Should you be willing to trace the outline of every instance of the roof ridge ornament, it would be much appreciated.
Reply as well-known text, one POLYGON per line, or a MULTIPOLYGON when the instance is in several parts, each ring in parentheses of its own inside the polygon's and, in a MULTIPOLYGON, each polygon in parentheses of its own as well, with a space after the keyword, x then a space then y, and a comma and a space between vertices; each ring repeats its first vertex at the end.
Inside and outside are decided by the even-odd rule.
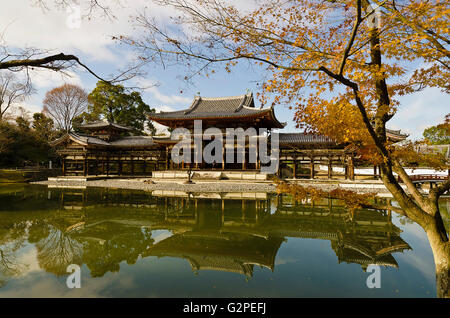
POLYGON ((247 99, 247 95, 244 95, 241 101, 239 106, 233 111, 235 112, 239 112, 244 106, 247 99))
POLYGON ((186 111, 184 113, 185 115, 191 113, 199 104, 202 99, 201 96, 195 96, 190 108, 186 111))

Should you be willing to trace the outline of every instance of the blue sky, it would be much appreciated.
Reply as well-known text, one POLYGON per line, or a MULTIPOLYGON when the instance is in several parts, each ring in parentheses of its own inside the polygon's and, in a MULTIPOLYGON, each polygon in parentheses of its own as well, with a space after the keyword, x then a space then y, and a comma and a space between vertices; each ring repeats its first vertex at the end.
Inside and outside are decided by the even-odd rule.
MULTIPOLYGON (((4 3, 0 12, 0 32, 3 32, 6 43, 11 47, 19 47, 32 46, 44 49, 53 49, 52 53, 76 54, 97 73, 106 76, 126 67, 134 56, 131 50, 114 42, 110 37, 123 34, 133 34, 137 32, 133 27, 133 16, 145 5, 151 14, 162 21, 173 13, 168 9, 155 8, 147 0, 135 0, 121 3, 121 7, 115 7, 116 20, 112 20, 96 15, 89 21, 85 20, 74 24, 73 16, 75 11, 59 10, 49 5, 50 11, 43 12, 41 8, 30 6, 31 0, 16 0, 4 3)), ((185 76, 185 68, 176 66, 165 69, 158 65, 148 66, 146 77, 140 80, 139 84, 159 83, 143 92, 144 101, 158 110, 175 110, 188 107, 194 95, 198 92, 203 96, 212 97, 240 95, 249 90, 256 93, 258 89, 257 83, 262 81, 262 74, 244 64, 234 69, 232 73, 220 72, 209 78, 201 77, 194 78, 192 87, 178 78, 185 76)), ((410 133, 412 139, 420 137, 425 128, 443 121, 445 115, 450 112, 450 100, 448 96, 437 89, 428 89, 419 93, 401 98, 401 105, 397 114, 388 124, 389 128, 398 129, 410 133)), ((32 79, 37 93, 21 105, 31 112, 41 111, 43 97, 47 91, 66 82, 78 84, 88 91, 94 88, 97 80, 82 70, 69 71, 69 77, 50 71, 34 72, 32 79)), ((289 123, 285 130, 295 131, 293 120, 293 110, 289 110, 287 106, 276 106, 276 114, 280 121, 289 123)), ((251 5, 251 0, 238 2, 244 8, 251 5)))

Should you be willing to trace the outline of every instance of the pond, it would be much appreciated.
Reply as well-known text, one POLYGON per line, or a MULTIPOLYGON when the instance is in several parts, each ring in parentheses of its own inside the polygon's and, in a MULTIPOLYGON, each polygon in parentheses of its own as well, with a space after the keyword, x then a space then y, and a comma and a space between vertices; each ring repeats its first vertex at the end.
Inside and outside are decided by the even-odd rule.
MULTIPOLYGON (((426 235, 420 226, 390 211, 360 210, 351 213, 335 200, 295 203, 287 196, 279 196, 262 193, 185 193, 166 191, 149 192, 99 188, 77 189, 52 189, 45 186, 17 185, 0 186, 0 297, 272 297, 436 297, 435 269, 432 254, 426 235), (78 264, 81 269, 81 288, 69 289, 66 284, 69 264, 78 264), (368 288, 366 282, 372 272, 367 270, 370 264, 380 265, 381 288, 368 288)), ((450 201, 441 201, 441 207, 447 228, 449 224, 448 209, 450 201)))

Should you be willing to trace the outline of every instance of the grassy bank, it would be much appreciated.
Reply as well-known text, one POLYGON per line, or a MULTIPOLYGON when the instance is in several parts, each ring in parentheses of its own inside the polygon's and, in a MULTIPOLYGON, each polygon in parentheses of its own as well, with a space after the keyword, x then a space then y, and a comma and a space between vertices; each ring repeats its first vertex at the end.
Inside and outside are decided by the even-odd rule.
POLYGON ((22 169, 0 169, 0 183, 24 183, 34 181, 46 180, 49 177, 58 175, 60 169, 44 169, 40 170, 22 169))

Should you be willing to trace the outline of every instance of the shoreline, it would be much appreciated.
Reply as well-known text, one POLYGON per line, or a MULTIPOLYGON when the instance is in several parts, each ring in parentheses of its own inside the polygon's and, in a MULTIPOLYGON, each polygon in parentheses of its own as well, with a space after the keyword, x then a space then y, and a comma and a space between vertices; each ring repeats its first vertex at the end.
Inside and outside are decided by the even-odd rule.
MULTIPOLYGON (((216 181, 210 180, 195 181, 191 184, 186 184, 184 180, 158 180, 146 178, 140 179, 99 179, 83 181, 79 180, 70 181, 68 180, 55 180, 30 182, 30 184, 46 185, 50 188, 82 188, 93 187, 114 188, 149 191, 159 190, 168 191, 201 192, 209 193, 214 192, 257 192, 276 193, 276 186, 273 182, 229 181, 216 181)), ((358 193, 375 193, 379 196, 389 196, 390 194, 386 188, 381 183, 360 183, 362 182, 345 183, 334 180, 334 182, 311 182, 311 180, 295 180, 294 182, 303 186, 309 186, 319 188, 325 191, 330 191, 337 188, 355 191, 358 193)))

